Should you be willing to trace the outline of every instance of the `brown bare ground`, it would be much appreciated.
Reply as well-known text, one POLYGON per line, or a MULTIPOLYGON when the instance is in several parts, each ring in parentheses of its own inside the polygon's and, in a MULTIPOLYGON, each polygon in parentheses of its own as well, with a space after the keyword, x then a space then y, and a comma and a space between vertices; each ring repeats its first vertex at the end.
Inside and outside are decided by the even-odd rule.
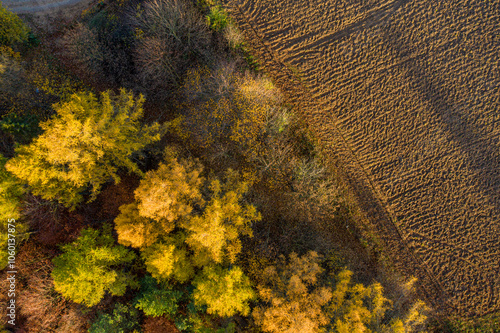
POLYGON ((418 1, 336 0, 225 0, 225 5, 268 71, 292 101, 296 103, 318 138, 326 156, 331 156, 330 166, 342 174, 367 217, 385 242, 387 252, 403 269, 419 278, 423 295, 435 307, 445 313, 476 316, 500 310, 500 135, 500 14, 497 1, 479 0, 418 1))

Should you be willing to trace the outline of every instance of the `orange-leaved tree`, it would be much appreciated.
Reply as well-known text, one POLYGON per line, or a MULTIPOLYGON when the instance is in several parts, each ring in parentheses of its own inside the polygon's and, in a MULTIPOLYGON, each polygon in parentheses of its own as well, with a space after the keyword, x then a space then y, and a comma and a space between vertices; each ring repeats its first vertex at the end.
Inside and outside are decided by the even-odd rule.
POLYGON ((276 264, 265 269, 262 276, 262 282, 258 286, 259 294, 264 304, 255 308, 252 314, 256 322, 265 332, 282 333, 307 333, 320 332, 320 328, 328 323, 329 319, 323 308, 332 298, 332 291, 330 287, 322 286, 318 280, 318 276, 324 271, 320 264, 320 256, 315 252, 312 251, 301 257, 292 252, 288 261, 282 255, 276 264))

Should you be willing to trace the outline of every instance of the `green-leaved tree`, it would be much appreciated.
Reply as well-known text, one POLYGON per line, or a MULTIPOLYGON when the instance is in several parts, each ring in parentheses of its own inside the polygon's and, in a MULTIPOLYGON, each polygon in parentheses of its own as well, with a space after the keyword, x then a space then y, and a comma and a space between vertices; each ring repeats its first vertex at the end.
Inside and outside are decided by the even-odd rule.
POLYGON ((166 315, 171 318, 177 313, 178 303, 183 295, 182 291, 169 289, 157 284, 156 280, 150 276, 146 276, 141 282, 141 289, 135 300, 135 307, 143 311, 145 315, 155 317, 166 315))
POLYGON ((137 283, 132 275, 125 271, 126 264, 130 263, 135 259, 136 255, 123 246, 115 244, 109 226, 105 225, 103 232, 89 228, 82 231, 80 236, 75 242, 62 246, 64 253, 53 259, 54 267, 52 274, 54 282, 54 289, 66 297, 77 303, 81 303, 90 306, 96 305, 104 296, 106 292, 119 296, 124 295, 128 286, 136 287, 137 283))
POLYGON ((138 310, 131 306, 119 303, 116 303, 112 313, 100 313, 89 329, 88 333, 138 333, 140 328, 139 324, 140 318, 138 310))

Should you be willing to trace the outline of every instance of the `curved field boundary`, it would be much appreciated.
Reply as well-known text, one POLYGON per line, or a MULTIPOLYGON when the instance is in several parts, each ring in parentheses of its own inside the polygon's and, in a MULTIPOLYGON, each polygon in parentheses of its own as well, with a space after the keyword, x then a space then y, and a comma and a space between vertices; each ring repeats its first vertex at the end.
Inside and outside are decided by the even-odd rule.
MULTIPOLYGON (((228 0, 224 4, 245 34, 252 47, 264 64, 268 73, 274 78, 291 102, 295 103, 299 109, 305 110, 302 115, 320 140, 324 155, 330 157, 330 166, 337 170, 347 182, 360 206, 385 243, 385 249, 400 267, 409 274, 416 275, 426 299, 435 307, 445 313, 452 313, 464 315, 480 315, 496 310, 498 306, 498 290, 493 281, 499 280, 495 272, 487 271, 488 265, 481 256, 441 241, 437 238, 415 232, 410 227, 403 234, 396 225, 395 215, 387 206, 388 196, 382 194, 371 174, 362 164, 345 134, 337 125, 339 121, 333 114, 319 121, 315 116, 321 106, 316 100, 328 94, 324 92, 316 93, 301 77, 299 70, 290 65, 290 61, 296 65, 309 60, 316 50, 311 50, 312 46, 317 49, 332 41, 344 38, 359 29, 366 29, 385 22, 393 14, 409 1, 405 0, 395 1, 360 14, 355 20, 338 31, 316 38, 313 32, 295 37, 288 37, 277 56, 275 43, 269 46, 251 18, 260 16, 256 9, 257 4, 234 0, 228 0), (443 286, 440 280, 461 279, 460 273, 453 277, 448 270, 441 274, 439 270, 431 269, 428 265, 436 255, 441 255, 440 262, 446 264, 446 257, 450 258, 449 266, 455 266, 458 261, 468 275, 464 277, 469 281, 467 290, 454 290, 443 286), (461 302, 456 296, 459 292, 468 295, 469 304, 461 302), (423 253, 422 249, 428 244, 437 253, 423 253), (293 48, 293 58, 287 54, 293 48), (304 42, 313 39, 313 44, 304 42), (481 299, 481 293, 488 296, 481 299), (325 128, 325 121, 329 126, 325 128)), ((419 75, 418 71, 410 67, 416 56, 400 57, 401 61, 391 67, 404 67, 409 75, 419 75)), ((266 34, 273 36, 272 26, 281 24, 279 16, 273 17, 267 26, 260 25, 260 29, 267 29, 266 34)), ((393 196, 390 200, 395 200, 398 196, 393 196)))

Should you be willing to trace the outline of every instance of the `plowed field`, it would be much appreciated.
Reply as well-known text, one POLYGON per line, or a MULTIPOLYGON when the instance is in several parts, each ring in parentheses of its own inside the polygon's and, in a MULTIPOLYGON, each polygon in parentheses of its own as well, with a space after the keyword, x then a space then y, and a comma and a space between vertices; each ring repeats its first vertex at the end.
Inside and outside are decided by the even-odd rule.
POLYGON ((353 0, 226 0, 225 5, 277 82, 300 107, 334 166, 339 168, 387 246, 388 252, 399 265, 418 277, 426 297, 435 307, 449 313, 480 315, 500 309, 500 2, 488 0, 403 1, 353 0))

